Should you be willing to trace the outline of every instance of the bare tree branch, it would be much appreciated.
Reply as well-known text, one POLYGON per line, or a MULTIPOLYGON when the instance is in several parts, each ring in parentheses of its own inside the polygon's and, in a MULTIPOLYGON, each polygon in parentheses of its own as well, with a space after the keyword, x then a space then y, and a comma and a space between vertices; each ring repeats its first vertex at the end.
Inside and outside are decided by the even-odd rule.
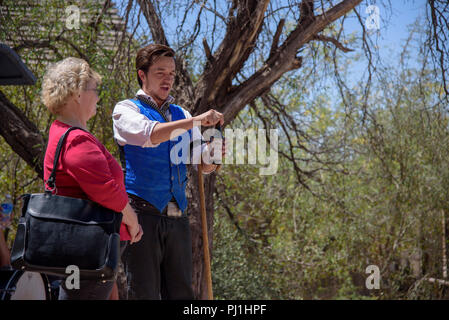
POLYGON ((449 46, 447 46, 449 34, 449 5, 447 1, 435 0, 429 0, 427 1, 430 13, 430 18, 428 18, 429 30, 429 34, 427 42, 435 64, 439 67, 442 80, 442 86, 447 100, 449 97, 449 83, 447 78, 449 69, 449 46))
POLYGON ((321 15, 317 17, 304 29, 300 24, 293 30, 275 54, 267 60, 263 67, 237 88, 233 89, 228 95, 227 99, 221 103, 217 102, 216 104, 224 107, 225 123, 229 123, 241 109, 251 101, 264 93, 286 72, 300 67, 302 62, 302 58, 295 56, 298 50, 320 32, 328 25, 347 13, 362 1, 360 0, 344 0, 321 15))
POLYGON ((278 44, 281 33, 285 23, 285 19, 281 19, 277 27, 277 29, 273 38, 272 44, 269 56, 270 58, 275 53, 278 47, 278 44))
POLYGON ((89 58, 84 54, 82 50, 71 41, 64 37, 63 36, 65 29, 60 34, 55 37, 51 37, 47 40, 24 40, 18 45, 12 49, 17 52, 25 48, 31 49, 36 48, 48 48, 52 50, 56 54, 58 58, 63 59, 59 52, 56 46, 55 47, 55 42, 63 42, 67 44, 71 47, 78 53, 79 57, 83 59, 89 63, 89 58))
POLYGON ((23 112, 11 103, 0 90, 0 116, 3 120, 3 124, 0 128, 0 134, 16 153, 23 159, 38 173, 39 177, 43 178, 43 155, 45 151, 45 144, 44 139, 35 124, 30 121, 23 113, 23 112))
POLYGON ((343 46, 337 39, 330 37, 322 35, 317 35, 313 37, 312 40, 316 40, 326 42, 330 42, 336 46, 339 49, 346 53, 349 52, 354 51, 354 50, 343 46))
POLYGON ((163 29, 161 21, 153 5, 151 0, 137 0, 149 26, 152 34, 153 41, 156 43, 165 45, 169 46, 168 40, 167 40, 164 29, 163 29))
POLYGON ((243 0, 234 2, 237 12, 236 16, 229 16, 226 34, 215 55, 215 63, 209 66, 204 72, 195 89, 195 95, 202 98, 196 101, 194 111, 195 114, 204 112, 208 109, 210 104, 216 104, 216 100, 226 95, 228 90, 232 85, 232 81, 237 73, 239 72, 253 50, 264 20, 264 14, 270 0, 256 1, 258 0, 243 0))
POLYGON ((315 18, 314 11, 314 0, 303 0, 300 5, 300 15, 299 26, 300 26, 304 29, 309 25, 312 23, 315 18))
POLYGON ((204 37, 203 41, 203 45, 206 55, 207 58, 209 63, 213 63, 215 60, 212 54, 209 46, 206 39, 204 37))

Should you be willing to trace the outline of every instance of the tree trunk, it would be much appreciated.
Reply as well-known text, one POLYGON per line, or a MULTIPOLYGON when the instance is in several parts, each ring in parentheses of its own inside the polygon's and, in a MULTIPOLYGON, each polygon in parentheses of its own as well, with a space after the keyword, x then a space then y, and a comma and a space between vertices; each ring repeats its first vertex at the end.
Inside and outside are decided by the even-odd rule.
POLYGON ((2 124, 0 127, 0 134, 11 147, 13 151, 19 155, 24 160, 38 173, 39 177, 43 178, 43 162, 45 150, 45 142, 43 137, 36 125, 29 120, 21 110, 11 103, 0 90, 0 117, 2 120, 2 124))
MULTIPOLYGON (((188 72, 186 64, 181 55, 176 57, 177 75, 174 88, 174 95, 177 99, 177 103, 190 111, 194 116, 204 112, 213 107, 222 112, 225 117, 225 124, 230 123, 244 107, 266 92, 288 71, 301 67, 302 57, 297 56, 299 49, 312 40, 327 26, 357 6, 362 0, 343 0, 318 16, 314 16, 313 1, 305 0, 300 7, 301 19, 280 45, 278 41, 283 27, 283 22, 279 24, 277 35, 272 44, 270 52, 262 66, 239 85, 233 85, 237 74, 242 71, 247 60, 257 46, 257 40, 267 17, 268 0, 234 0, 229 12, 226 33, 216 52, 212 53, 208 47, 207 41, 203 41, 208 60, 202 75, 194 85, 188 72)), ((42 162, 45 149, 45 140, 34 124, 0 92, 0 116, 4 122, 0 129, 0 134, 18 155, 22 158, 42 177, 42 162)), ((196 299, 206 299, 207 292, 204 279, 203 252, 197 170, 189 168, 189 181, 186 192, 189 203, 187 211, 190 215, 192 238, 193 268, 193 288, 196 299)), ((155 42, 168 44, 161 22, 153 5, 157 1, 137 0, 147 20, 155 42)), ((213 228, 213 193, 215 185, 215 173, 204 176, 210 253, 212 252, 213 228)))

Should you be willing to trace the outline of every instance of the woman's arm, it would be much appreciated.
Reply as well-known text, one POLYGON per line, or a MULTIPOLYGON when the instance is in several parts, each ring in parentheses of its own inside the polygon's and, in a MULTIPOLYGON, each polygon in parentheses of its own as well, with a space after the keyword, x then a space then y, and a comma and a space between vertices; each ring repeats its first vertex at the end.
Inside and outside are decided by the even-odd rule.
POLYGON ((63 154, 62 163, 67 172, 76 180, 80 187, 92 201, 96 202, 105 207, 123 214, 123 222, 127 225, 131 238, 131 243, 138 241, 141 236, 140 227, 138 223, 137 215, 129 204, 127 194, 123 183, 116 180, 122 178, 120 166, 110 154, 106 152, 96 139, 88 134, 81 134, 72 139, 63 154), (115 173, 115 175, 111 170, 111 166, 115 173), (112 164, 108 163, 112 160, 112 164))

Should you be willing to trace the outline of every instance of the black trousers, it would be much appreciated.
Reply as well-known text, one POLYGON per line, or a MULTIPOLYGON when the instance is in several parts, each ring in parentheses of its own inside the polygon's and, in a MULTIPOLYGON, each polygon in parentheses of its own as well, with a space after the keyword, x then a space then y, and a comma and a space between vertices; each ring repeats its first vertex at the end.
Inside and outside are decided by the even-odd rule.
POLYGON ((138 215, 138 219, 145 233, 139 242, 127 246, 122 256, 123 263, 128 283, 128 299, 132 300, 139 299, 146 299, 157 300, 161 299, 180 300, 193 300, 192 279, 192 256, 191 235, 188 216, 176 218, 164 215, 146 201, 133 195, 129 195, 130 204, 138 215))

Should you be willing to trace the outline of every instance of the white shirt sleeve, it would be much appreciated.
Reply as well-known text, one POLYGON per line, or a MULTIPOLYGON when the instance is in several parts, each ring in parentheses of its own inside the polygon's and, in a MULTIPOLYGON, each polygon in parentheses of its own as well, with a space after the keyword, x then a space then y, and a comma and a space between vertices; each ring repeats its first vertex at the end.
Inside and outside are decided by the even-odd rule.
POLYGON ((159 122, 148 119, 145 115, 140 113, 140 109, 130 100, 125 100, 118 103, 115 107, 112 114, 114 138, 117 140, 118 144, 122 146, 128 144, 143 147, 156 147, 160 144, 153 144, 150 139, 154 126, 159 122))

